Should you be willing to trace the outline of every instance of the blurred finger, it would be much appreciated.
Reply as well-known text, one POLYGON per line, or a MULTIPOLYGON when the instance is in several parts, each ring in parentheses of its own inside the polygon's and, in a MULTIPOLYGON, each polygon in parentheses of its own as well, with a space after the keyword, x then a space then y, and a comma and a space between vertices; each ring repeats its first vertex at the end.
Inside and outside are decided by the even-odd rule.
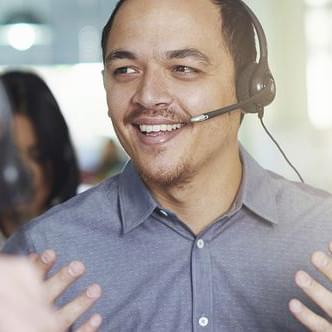
POLYGON ((57 312, 58 318, 60 324, 64 330, 68 329, 82 314, 92 306, 101 295, 101 290, 100 285, 94 284, 89 286, 85 292, 63 307, 57 312))
POLYGON ((49 249, 45 250, 42 254, 37 257, 34 256, 36 255, 32 255, 33 262, 38 271, 39 274, 42 279, 45 279, 47 274, 54 264, 56 260, 56 255, 54 251, 49 249))
POLYGON ((320 332, 325 332, 332 331, 332 327, 328 321, 314 313, 299 301, 295 299, 292 299, 289 304, 289 308, 291 312, 297 320, 298 320, 311 331, 320 332))
POLYGON ((84 273, 85 267, 82 262, 76 261, 72 261, 69 265, 62 268, 56 274, 51 277, 45 282, 45 286, 47 290, 47 296, 49 303, 53 303, 68 287, 84 273))
POLYGON ((322 273, 332 282, 332 261, 331 257, 330 257, 323 252, 315 252, 312 256, 311 260, 314 266, 322 273))
POLYGON ((99 327, 100 327, 102 322, 102 318, 99 314, 95 314, 85 323, 77 330, 74 331, 77 332, 93 332, 97 331, 99 327))
POLYGON ((295 280, 296 284, 319 306, 332 318, 332 293, 312 278, 308 274, 303 271, 296 272, 295 280))

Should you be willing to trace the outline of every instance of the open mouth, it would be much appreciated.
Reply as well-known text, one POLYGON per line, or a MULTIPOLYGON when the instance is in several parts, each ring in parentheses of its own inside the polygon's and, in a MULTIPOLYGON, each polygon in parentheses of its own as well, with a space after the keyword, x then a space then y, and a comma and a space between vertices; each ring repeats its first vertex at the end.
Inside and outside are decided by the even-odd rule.
POLYGON ((152 136, 163 135, 172 132, 174 132, 184 127, 186 125, 183 123, 179 123, 177 124, 157 124, 159 125, 144 124, 136 125, 137 129, 143 134, 147 136, 152 136))

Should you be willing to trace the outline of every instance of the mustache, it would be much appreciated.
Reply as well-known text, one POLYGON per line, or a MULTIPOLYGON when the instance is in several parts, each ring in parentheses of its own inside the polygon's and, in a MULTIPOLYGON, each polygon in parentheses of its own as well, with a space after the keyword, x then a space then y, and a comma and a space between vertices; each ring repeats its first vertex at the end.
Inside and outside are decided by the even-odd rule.
POLYGON ((169 106, 161 106, 153 108, 148 109, 141 106, 135 107, 127 116, 125 120, 130 123, 134 122, 139 119, 143 117, 160 117, 171 120, 176 122, 185 123, 190 121, 191 117, 189 113, 183 111, 179 111, 177 107, 171 105, 169 106))

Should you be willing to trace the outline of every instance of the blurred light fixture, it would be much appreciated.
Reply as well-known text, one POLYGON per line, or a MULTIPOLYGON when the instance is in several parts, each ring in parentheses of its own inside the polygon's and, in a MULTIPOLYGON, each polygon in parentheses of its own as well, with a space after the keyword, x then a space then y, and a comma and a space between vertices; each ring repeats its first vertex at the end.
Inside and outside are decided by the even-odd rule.
POLYGON ((29 49, 35 45, 46 44, 50 43, 51 37, 49 26, 45 24, 35 15, 29 11, 12 12, 4 21, 0 28, 0 42, 5 45, 9 45, 17 50, 21 51, 25 51, 29 49))

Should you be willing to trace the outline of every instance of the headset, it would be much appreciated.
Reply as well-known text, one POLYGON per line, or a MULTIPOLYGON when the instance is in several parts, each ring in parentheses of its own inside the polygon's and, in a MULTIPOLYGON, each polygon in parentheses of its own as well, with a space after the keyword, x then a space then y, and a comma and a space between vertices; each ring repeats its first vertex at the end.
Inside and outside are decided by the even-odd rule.
POLYGON ((286 161, 295 172, 303 184, 304 182, 302 176, 288 158, 278 143, 269 131, 263 122, 264 110, 265 107, 272 103, 276 95, 276 84, 268 63, 268 54, 267 39, 263 28, 255 13, 241 0, 237 0, 250 17, 253 26, 257 36, 259 47, 259 57, 258 61, 253 62, 247 65, 239 74, 236 83, 236 90, 238 101, 237 103, 195 116, 190 119, 189 122, 194 123, 204 122, 209 119, 240 109, 243 114, 253 114, 257 113, 263 128, 282 154, 286 161))
POLYGON ((238 76, 236 86, 238 101, 237 103, 216 110, 192 117, 189 121, 193 123, 205 121, 214 117, 240 109, 241 109, 243 113, 258 113, 259 117, 262 118, 264 114, 264 107, 270 104, 275 99, 276 93, 276 85, 268 63, 268 55, 267 40, 264 31, 260 22, 255 14, 242 0, 238 0, 238 1, 248 14, 250 16, 252 24, 256 33, 259 45, 259 58, 258 62, 253 62, 247 65, 238 76))

